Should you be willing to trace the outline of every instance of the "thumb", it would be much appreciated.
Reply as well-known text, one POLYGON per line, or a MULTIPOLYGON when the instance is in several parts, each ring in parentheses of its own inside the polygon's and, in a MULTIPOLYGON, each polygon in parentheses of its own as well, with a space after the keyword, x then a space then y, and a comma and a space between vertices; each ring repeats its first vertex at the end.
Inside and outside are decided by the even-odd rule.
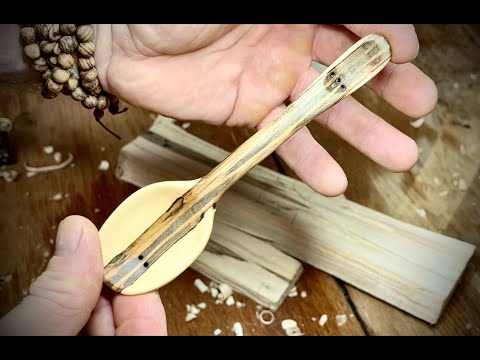
POLYGON ((103 265, 98 232, 94 224, 84 217, 78 216, 69 216, 60 223, 57 235, 55 252, 46 269, 30 286, 29 295, 0 321, 0 335, 77 335, 89 319, 99 297, 103 281, 103 265))

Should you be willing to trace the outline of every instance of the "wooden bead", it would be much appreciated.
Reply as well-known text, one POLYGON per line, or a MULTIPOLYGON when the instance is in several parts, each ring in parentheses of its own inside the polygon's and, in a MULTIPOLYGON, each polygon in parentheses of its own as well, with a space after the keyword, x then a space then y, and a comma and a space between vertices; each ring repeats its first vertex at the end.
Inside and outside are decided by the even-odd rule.
POLYGON ((87 81, 83 80, 82 83, 83 88, 87 91, 91 91, 98 87, 99 86, 99 82, 98 78, 95 78, 95 79, 91 81, 87 81))
POLYGON ((51 76, 52 75, 52 71, 49 69, 45 70, 42 74, 42 77, 44 80, 48 80, 51 76))
POLYGON ((53 50, 55 46, 59 46, 58 45, 57 43, 52 43, 44 40, 39 44, 40 50, 43 56, 48 56, 52 54, 53 54, 53 50))
POLYGON ((64 35, 74 35, 77 29, 76 24, 59 24, 59 26, 60 32, 64 35))
POLYGON ((40 56, 40 50, 38 44, 34 43, 35 44, 26 45, 24 48, 24 52, 27 57, 32 60, 38 59, 40 56))
POLYGON ((109 103, 108 98, 104 95, 101 95, 97 96, 97 103, 96 107, 97 109, 102 110, 108 107, 109 103))
POLYGON ((52 73, 52 79, 58 84, 63 84, 68 81, 68 80, 70 77, 70 73, 66 70, 59 68, 55 68, 52 73))
POLYGON ((42 85, 41 92, 41 96, 47 99, 51 99, 56 97, 59 94, 49 91, 47 85, 45 83, 42 85))
POLYGON ((79 44, 78 48, 78 52, 84 57, 90 57, 94 55, 95 50, 95 46, 93 42, 83 42, 79 44))
POLYGON ((53 54, 58 56, 59 55, 61 54, 61 50, 60 47, 58 43, 55 43, 53 50, 53 54))
POLYGON ((95 96, 89 95, 82 101, 82 104, 85 108, 90 109, 95 108, 97 104, 97 99, 95 96))
POLYGON ((47 63, 52 67, 56 67, 58 63, 58 57, 56 56, 49 56, 47 59, 47 63))
POLYGON ((74 36, 62 36, 59 41, 59 45, 62 52, 65 53, 70 54, 74 53, 78 46, 78 42, 74 36))
POLYGON ((29 45, 35 43, 36 39, 36 33, 34 28, 32 27, 23 27, 20 32, 21 38, 25 45, 29 45))
POLYGON ((71 91, 73 91, 77 89, 79 83, 78 80, 79 79, 74 78, 76 77, 70 76, 65 86, 67 88, 71 91))
POLYGON ((48 69, 47 60, 46 62, 45 58, 39 57, 39 58, 33 61, 33 67, 36 71, 41 72, 43 72, 47 70, 48 69))
MULTIPOLYGON (((63 86, 61 84, 57 84, 52 78, 49 78, 46 82, 47 87, 49 91, 54 93, 58 93, 62 90, 63 86)), ((52 75, 53 77, 53 72, 52 75)))
POLYGON ((90 57, 86 58, 79 58, 78 61, 78 66, 80 70, 86 71, 91 69, 96 65, 95 58, 93 57, 90 57))
POLYGON ((80 71, 80 75, 82 79, 86 82, 88 82, 92 81, 97 78, 98 73, 95 67, 93 67, 93 68, 87 71, 80 71))
POLYGON ((59 25, 60 24, 50 24, 51 26, 49 29, 48 39, 51 41, 58 41, 61 37, 62 35, 60 34, 59 25))
POLYGON ((35 30, 37 35, 40 39, 47 40, 48 38, 50 28, 49 25, 51 24, 35 24, 34 27, 35 30))
POLYGON ((63 53, 61 53, 58 57, 57 64, 63 69, 67 70, 71 68, 74 65, 75 61, 72 55, 63 53))
POLYGON ((97 96, 104 91, 103 90, 100 85, 99 87, 98 85, 98 87, 90 91, 90 94, 96 96, 97 96))
POLYGON ((83 43, 88 42, 89 42, 93 39, 94 35, 94 31, 92 25, 82 25, 77 28, 76 34, 79 41, 83 43))
POLYGON ((72 91, 71 96, 71 97, 77 101, 82 101, 86 99, 87 95, 83 89, 82 88, 78 86, 75 90, 72 91))

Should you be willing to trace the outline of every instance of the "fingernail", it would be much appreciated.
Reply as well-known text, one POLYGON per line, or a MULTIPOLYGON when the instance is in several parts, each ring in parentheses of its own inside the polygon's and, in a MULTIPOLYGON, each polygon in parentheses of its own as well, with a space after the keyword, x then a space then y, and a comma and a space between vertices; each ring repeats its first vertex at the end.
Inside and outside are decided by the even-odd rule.
POLYGON ((62 221, 59 226, 57 235, 55 251, 55 256, 68 256, 74 254, 77 248, 83 233, 83 228, 74 222, 67 219, 62 221))

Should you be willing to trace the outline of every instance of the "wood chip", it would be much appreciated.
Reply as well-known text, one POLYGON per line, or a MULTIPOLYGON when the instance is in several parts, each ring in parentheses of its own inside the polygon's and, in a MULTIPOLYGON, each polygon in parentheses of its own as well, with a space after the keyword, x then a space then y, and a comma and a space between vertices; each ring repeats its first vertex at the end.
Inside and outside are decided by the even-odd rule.
POLYGON ((343 314, 339 315, 336 315, 335 317, 337 326, 342 326, 346 324, 348 320, 348 319, 347 315, 343 314))
POLYGON ((59 192, 59 193, 54 194, 51 198, 50 196, 50 200, 57 201, 59 201, 63 199, 63 194, 59 192))
POLYGON ((190 312, 188 312, 185 318, 185 322, 189 322, 197 318, 197 315, 194 314, 190 312))
POLYGON ((298 326, 296 321, 292 319, 284 319, 286 320, 282 320, 281 325, 282 329, 285 330, 289 328, 293 328, 298 326))
POLYGON ((246 304, 242 302, 238 301, 236 302, 236 306, 238 309, 243 308, 247 305, 246 304))
POLYGON ((213 332, 214 336, 217 336, 221 334, 222 332, 222 330, 217 328, 217 330, 216 328, 213 332))
POLYGON ((302 299, 303 298, 306 298, 307 296, 307 292, 305 291, 301 291, 300 295, 302 299))
POLYGON ((219 291, 218 298, 223 301, 224 300, 228 298, 229 296, 233 294, 233 290, 230 285, 229 285, 225 283, 221 283, 217 287, 219 291))
POLYGON ((106 160, 101 160, 101 161, 98 167, 98 170, 103 171, 107 171, 109 169, 110 165, 108 161, 106 160))
POLYGON ((423 117, 421 118, 420 118, 416 120, 410 122, 410 126, 415 127, 413 128, 418 128, 423 125, 424 121, 425 123, 425 118, 423 117))
POLYGON ((194 280, 194 285, 201 293, 205 293, 209 291, 209 290, 208 286, 200 279, 198 278, 194 280))
POLYGON ((13 170, 4 170, 0 172, 0 177, 3 177, 4 180, 8 182, 12 182, 16 180, 18 176, 18 172, 17 171, 12 169, 13 170))
MULTIPOLYGON (((40 167, 34 167, 27 165, 29 164, 24 163, 24 168, 29 172, 36 173, 48 172, 62 169, 69 165, 72 161, 73 160, 73 156, 70 152, 66 160, 59 164, 40 167)), ((28 177, 28 172, 27 174, 28 177)))
POLYGON ((206 309, 207 305, 205 302, 202 302, 196 305, 198 308, 203 310, 206 309))
POLYGON ((50 145, 46 145, 48 146, 44 146, 43 149, 44 153, 49 155, 54 153, 54 147, 50 145))
POLYGON ((420 216, 422 218, 426 218, 427 214, 425 209, 419 208, 417 208, 416 211, 419 217, 420 216))
POLYGON ((323 314, 320 318, 319 320, 319 324, 322 328, 325 325, 328 320, 328 316, 327 314, 323 314))
POLYGON ((188 129, 191 125, 191 123, 189 122, 183 122, 181 126, 183 129, 188 129))
POLYGON ((61 163, 62 159, 62 154, 59 152, 55 152, 53 155, 54 160, 58 163, 61 163))
POLYGON ((235 322, 232 329, 236 337, 237 336, 243 336, 243 328, 240 322, 235 322))
POLYGON ((235 301, 232 295, 230 295, 226 300, 226 302, 225 302, 227 306, 231 306, 235 304, 235 301))

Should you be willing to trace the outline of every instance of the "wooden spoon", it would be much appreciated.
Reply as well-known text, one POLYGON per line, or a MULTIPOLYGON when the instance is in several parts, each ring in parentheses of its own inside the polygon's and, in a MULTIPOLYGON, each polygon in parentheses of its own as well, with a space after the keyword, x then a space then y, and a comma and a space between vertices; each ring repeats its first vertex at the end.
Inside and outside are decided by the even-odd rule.
POLYGON ((115 291, 130 295, 143 293, 159 288, 172 280, 192 264, 203 250, 209 239, 213 225, 215 206, 224 192, 253 167, 259 163, 289 138, 318 115, 358 89, 384 68, 391 58, 391 50, 388 42, 383 36, 372 34, 363 38, 352 46, 321 74, 305 91, 271 122, 252 136, 206 175, 199 179, 187 181, 171 181, 161 182, 141 188, 129 197, 113 212, 100 229, 100 235, 104 265, 104 283, 115 291))

